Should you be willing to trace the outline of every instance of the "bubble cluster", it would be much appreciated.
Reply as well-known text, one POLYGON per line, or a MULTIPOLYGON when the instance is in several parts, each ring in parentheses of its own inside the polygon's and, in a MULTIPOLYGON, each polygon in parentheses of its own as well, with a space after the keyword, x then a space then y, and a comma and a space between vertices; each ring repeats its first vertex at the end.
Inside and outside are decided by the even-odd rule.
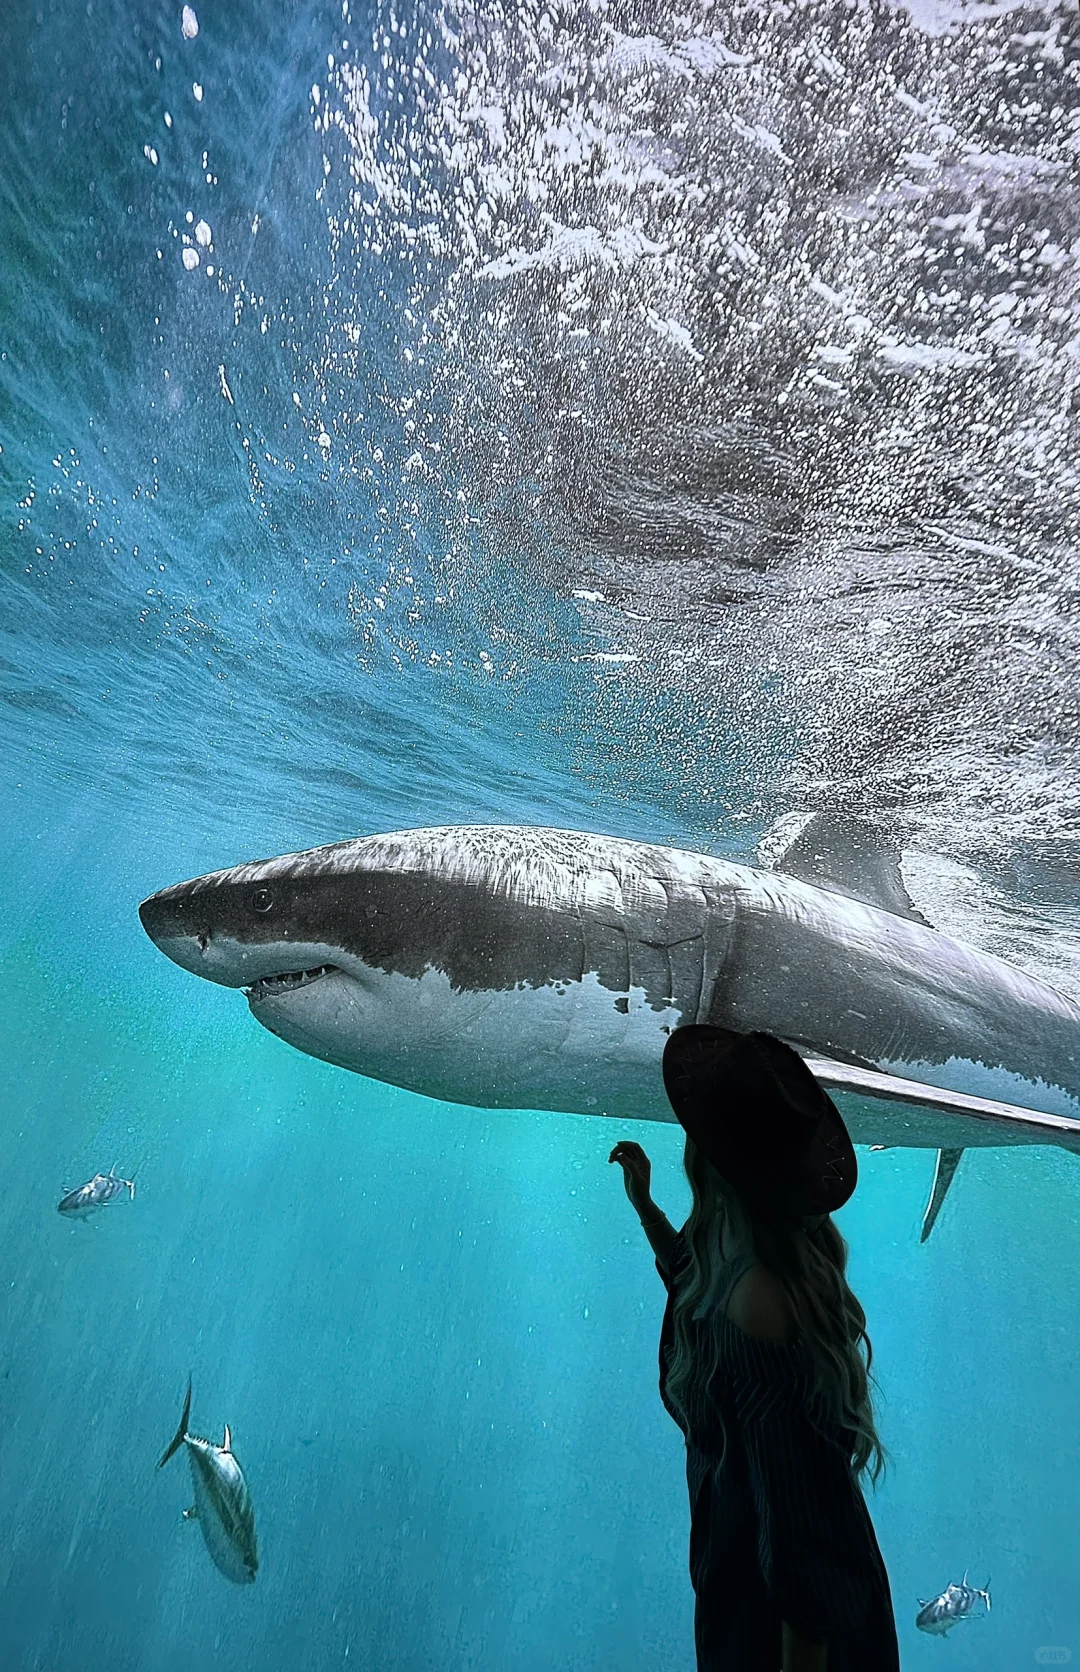
MULTIPOLYGON (((420 406, 449 409, 456 458, 522 564, 538 559, 564 596, 590 592, 580 611, 598 673, 574 715, 596 783, 656 784, 658 747, 674 755, 662 792, 763 818, 795 798, 905 816, 933 840, 965 852, 1066 829, 1074 816, 1077 642, 1070 599, 1080 512, 1077 417, 1080 406, 1080 66, 1066 4, 899 9, 792 5, 683 8, 677 20, 606 2, 560 10, 532 0, 405 21, 390 8, 330 68, 311 115, 330 167, 350 181, 327 199, 336 267, 391 258, 412 287, 416 318, 400 353, 426 362, 420 406), (616 743, 599 765, 583 741, 608 729, 616 743), (519 543, 529 519, 544 529, 536 545, 519 543)), ((349 330, 362 328, 343 290, 329 352, 345 365, 349 330)))

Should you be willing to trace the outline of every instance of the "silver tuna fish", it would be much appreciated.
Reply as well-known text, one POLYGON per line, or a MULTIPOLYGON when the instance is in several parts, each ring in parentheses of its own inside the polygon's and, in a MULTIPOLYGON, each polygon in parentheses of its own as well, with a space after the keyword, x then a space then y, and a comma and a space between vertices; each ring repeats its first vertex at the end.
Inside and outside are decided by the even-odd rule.
POLYGON ((82 1219, 111 1203, 126 1190, 133 1201, 135 1193, 135 1181, 117 1178, 115 1164, 108 1174, 98 1174, 77 1188, 67 1189, 58 1205, 58 1212, 69 1218, 82 1219))
POLYGON ((257 1543, 252 1502, 243 1471, 232 1450, 230 1429, 226 1423, 220 1446, 188 1432, 192 1388, 190 1378, 179 1429, 157 1465, 161 1469, 181 1446, 187 1446, 194 1491, 195 1504, 184 1512, 184 1520, 197 1520, 210 1556, 220 1571, 230 1580, 244 1585, 254 1582, 258 1566, 257 1543))
POLYGON ((985 1613, 990 1611, 991 1603, 988 1579, 984 1588, 979 1589, 968 1585, 966 1571, 960 1584, 950 1583, 942 1593, 932 1600, 919 1599, 920 1611, 914 1622, 918 1628, 928 1633, 943 1636, 960 1621, 974 1617, 982 1617, 982 1610, 976 1613, 980 1603, 985 1604, 985 1613))

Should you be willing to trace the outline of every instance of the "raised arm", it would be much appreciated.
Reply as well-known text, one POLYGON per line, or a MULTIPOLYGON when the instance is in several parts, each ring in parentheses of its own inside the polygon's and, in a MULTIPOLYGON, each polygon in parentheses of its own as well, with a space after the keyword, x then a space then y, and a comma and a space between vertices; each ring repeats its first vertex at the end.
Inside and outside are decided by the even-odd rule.
POLYGON ((657 1206, 651 1196, 651 1162, 641 1146, 631 1141, 622 1141, 614 1147, 609 1157, 609 1163, 616 1162, 622 1167, 627 1196, 634 1207, 650 1245, 657 1259, 665 1266, 677 1233, 665 1214, 657 1206))

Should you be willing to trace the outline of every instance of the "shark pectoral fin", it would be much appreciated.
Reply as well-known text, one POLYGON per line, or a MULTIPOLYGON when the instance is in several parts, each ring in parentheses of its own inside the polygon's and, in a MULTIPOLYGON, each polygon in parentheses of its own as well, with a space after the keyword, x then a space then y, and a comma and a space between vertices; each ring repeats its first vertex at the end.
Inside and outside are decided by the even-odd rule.
MULTIPOLYGON (((978 1123, 976 1142, 994 1142, 996 1133, 1003 1142, 1057 1143, 1080 1154, 1080 1120, 1072 1116, 1061 1115, 959 1092, 876 1070, 807 1054, 804 1061, 825 1088, 887 1103, 896 1103, 938 1115, 951 1124, 954 1117, 978 1123)), ((947 1144, 926 1143, 925 1147, 950 1148, 947 1144)), ((949 1126, 941 1125, 943 1137, 949 1126)))
POLYGON ((932 1190, 924 1215, 920 1235, 920 1242, 926 1243, 933 1229, 964 1152, 962 1148, 938 1149, 932 1190))
POLYGON ((198 1519, 197 1507, 193 1506, 181 1512, 183 1521, 192 1521, 198 1519))
POLYGON ((900 869, 901 848, 894 838, 877 826, 850 814, 819 813, 785 815, 763 837, 758 849, 759 862, 765 867, 922 924, 928 924, 910 898, 900 869))

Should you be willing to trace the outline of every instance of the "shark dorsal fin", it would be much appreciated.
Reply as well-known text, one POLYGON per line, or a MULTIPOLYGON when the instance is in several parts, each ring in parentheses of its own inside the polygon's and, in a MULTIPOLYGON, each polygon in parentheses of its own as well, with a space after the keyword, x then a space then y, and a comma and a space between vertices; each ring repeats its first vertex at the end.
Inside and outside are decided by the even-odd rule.
POLYGON ((226 1423, 224 1427, 224 1432, 221 1450, 225 1452, 232 1452, 230 1426, 226 1423))
POLYGON ((911 901, 901 873, 899 845, 889 833, 851 814, 820 812, 788 815, 778 821, 762 839, 757 853, 762 866, 925 925, 927 921, 911 901))

